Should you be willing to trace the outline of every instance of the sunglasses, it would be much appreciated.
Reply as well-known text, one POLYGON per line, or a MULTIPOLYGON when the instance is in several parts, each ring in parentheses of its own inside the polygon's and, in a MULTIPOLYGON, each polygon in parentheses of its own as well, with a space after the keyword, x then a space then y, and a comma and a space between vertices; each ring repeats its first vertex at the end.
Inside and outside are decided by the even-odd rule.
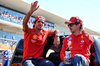
POLYGON ((42 22, 40 23, 45 24, 45 22, 38 21, 38 23, 42 22))
POLYGON ((44 27, 46 25, 45 22, 38 21, 38 23, 42 22, 40 23, 44 24, 44 27))
POLYGON ((70 23, 72 24, 69 24, 67 25, 71 27, 76 24, 74 23, 70 23))

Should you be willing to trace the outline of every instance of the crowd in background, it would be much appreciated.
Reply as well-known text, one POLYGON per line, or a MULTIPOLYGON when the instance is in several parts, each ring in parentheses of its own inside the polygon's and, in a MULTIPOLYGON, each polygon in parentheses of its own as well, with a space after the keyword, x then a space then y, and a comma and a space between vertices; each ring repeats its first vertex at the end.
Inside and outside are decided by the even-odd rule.
MULTIPOLYGON (((0 8, 0 19, 10 22, 15 23, 21 25, 22 25, 23 19, 25 15, 20 13, 14 12, 5 8, 1 7, 0 8)), ((46 22, 45 21, 46 25, 44 29, 54 29, 54 24, 52 23, 46 22)), ((32 29, 33 27, 33 23, 35 18, 33 17, 31 17, 29 21, 29 25, 32 29)), ((9 45, 11 43, 9 41, 0 39, 0 44, 4 44, 9 45)), ((7 38, 7 37, 4 39, 11 39, 14 40, 11 38, 7 38)), ((0 36, 0 38, 5 38, 1 36, 0 36)), ((6 33, 5 36, 7 36, 6 33)), ((15 38, 17 38, 16 35, 15 38)), ((12 37, 12 36, 11 35, 11 37, 12 37)))
POLYGON ((0 15, 2 16, 11 18, 16 19, 22 21, 23 21, 23 17, 12 16, 12 15, 8 13, 9 12, 5 10, 2 14, 1 12, 1 8, 0 10, 0 15))
MULTIPOLYGON (((9 11, 0 9, 0 17, 1 15, 0 19, 1 19, 12 22, 22 25, 23 19, 25 15, 22 16, 18 15, 15 16, 14 14, 12 15, 11 13, 13 12, 9 13, 9 11), (2 11, 1 12, 1 10, 2 10, 2 11)), ((45 21, 46 25, 44 29, 49 29, 47 28, 52 29, 54 28, 54 24, 52 23, 46 22, 45 21)), ((29 21, 29 25, 32 29, 33 26, 33 23, 35 18, 31 17, 29 21)))

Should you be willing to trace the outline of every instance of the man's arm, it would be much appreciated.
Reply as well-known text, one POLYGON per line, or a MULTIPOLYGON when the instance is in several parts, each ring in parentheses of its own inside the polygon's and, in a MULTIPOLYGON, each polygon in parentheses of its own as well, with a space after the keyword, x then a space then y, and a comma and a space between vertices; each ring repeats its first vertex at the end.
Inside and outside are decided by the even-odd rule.
POLYGON ((66 38, 64 38, 62 47, 60 53, 61 62, 62 61, 64 61, 65 57, 64 59, 65 56, 65 52, 67 47, 68 47, 67 43, 68 43, 67 39, 68 40, 67 36, 66 38))
POLYGON ((53 44, 57 47, 59 46, 60 42, 60 34, 59 30, 55 30, 55 32, 54 30, 55 36, 53 44))
POLYGON ((31 7, 29 11, 26 15, 24 19, 23 20, 23 29, 24 31, 28 29, 29 28, 28 23, 29 20, 33 12, 37 10, 39 7, 38 5, 37 7, 38 1, 33 2, 35 3, 31 3, 31 7))

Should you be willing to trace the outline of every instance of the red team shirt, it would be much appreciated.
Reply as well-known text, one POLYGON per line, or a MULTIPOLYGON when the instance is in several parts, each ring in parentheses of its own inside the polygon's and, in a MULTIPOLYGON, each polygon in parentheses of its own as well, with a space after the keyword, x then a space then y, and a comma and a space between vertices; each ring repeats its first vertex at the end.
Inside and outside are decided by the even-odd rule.
POLYGON ((49 30, 51 29, 47 30, 42 29, 41 33, 40 34, 39 36, 38 32, 34 29, 36 28, 31 29, 30 27, 28 30, 24 31, 24 47, 23 60, 29 58, 39 58, 43 59, 42 54, 43 56, 43 50, 46 42, 46 38, 49 36, 54 34, 54 30, 49 30))
POLYGON ((84 31, 83 30, 82 34, 76 36, 72 34, 69 36, 68 36, 64 39, 62 49, 60 53, 61 60, 63 61, 63 59, 65 56, 66 47, 67 49, 69 44, 69 47, 71 51, 71 58, 73 58, 76 54, 80 54, 85 56, 88 61, 89 64, 90 60, 89 62, 90 50, 90 46, 94 41, 94 40, 90 34, 89 34, 84 31))

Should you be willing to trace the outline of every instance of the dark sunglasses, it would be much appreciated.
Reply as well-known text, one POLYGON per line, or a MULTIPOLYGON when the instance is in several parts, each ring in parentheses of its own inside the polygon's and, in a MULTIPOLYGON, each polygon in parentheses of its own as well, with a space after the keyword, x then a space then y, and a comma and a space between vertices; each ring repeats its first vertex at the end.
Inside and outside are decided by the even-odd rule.
POLYGON ((42 22, 40 23, 45 24, 45 22, 38 21, 38 23, 42 22))
POLYGON ((70 23, 72 24, 69 24, 67 25, 71 27, 76 24, 74 23, 70 23))
POLYGON ((45 22, 38 21, 38 23, 42 22, 40 23, 44 24, 44 27, 46 25, 45 22))

